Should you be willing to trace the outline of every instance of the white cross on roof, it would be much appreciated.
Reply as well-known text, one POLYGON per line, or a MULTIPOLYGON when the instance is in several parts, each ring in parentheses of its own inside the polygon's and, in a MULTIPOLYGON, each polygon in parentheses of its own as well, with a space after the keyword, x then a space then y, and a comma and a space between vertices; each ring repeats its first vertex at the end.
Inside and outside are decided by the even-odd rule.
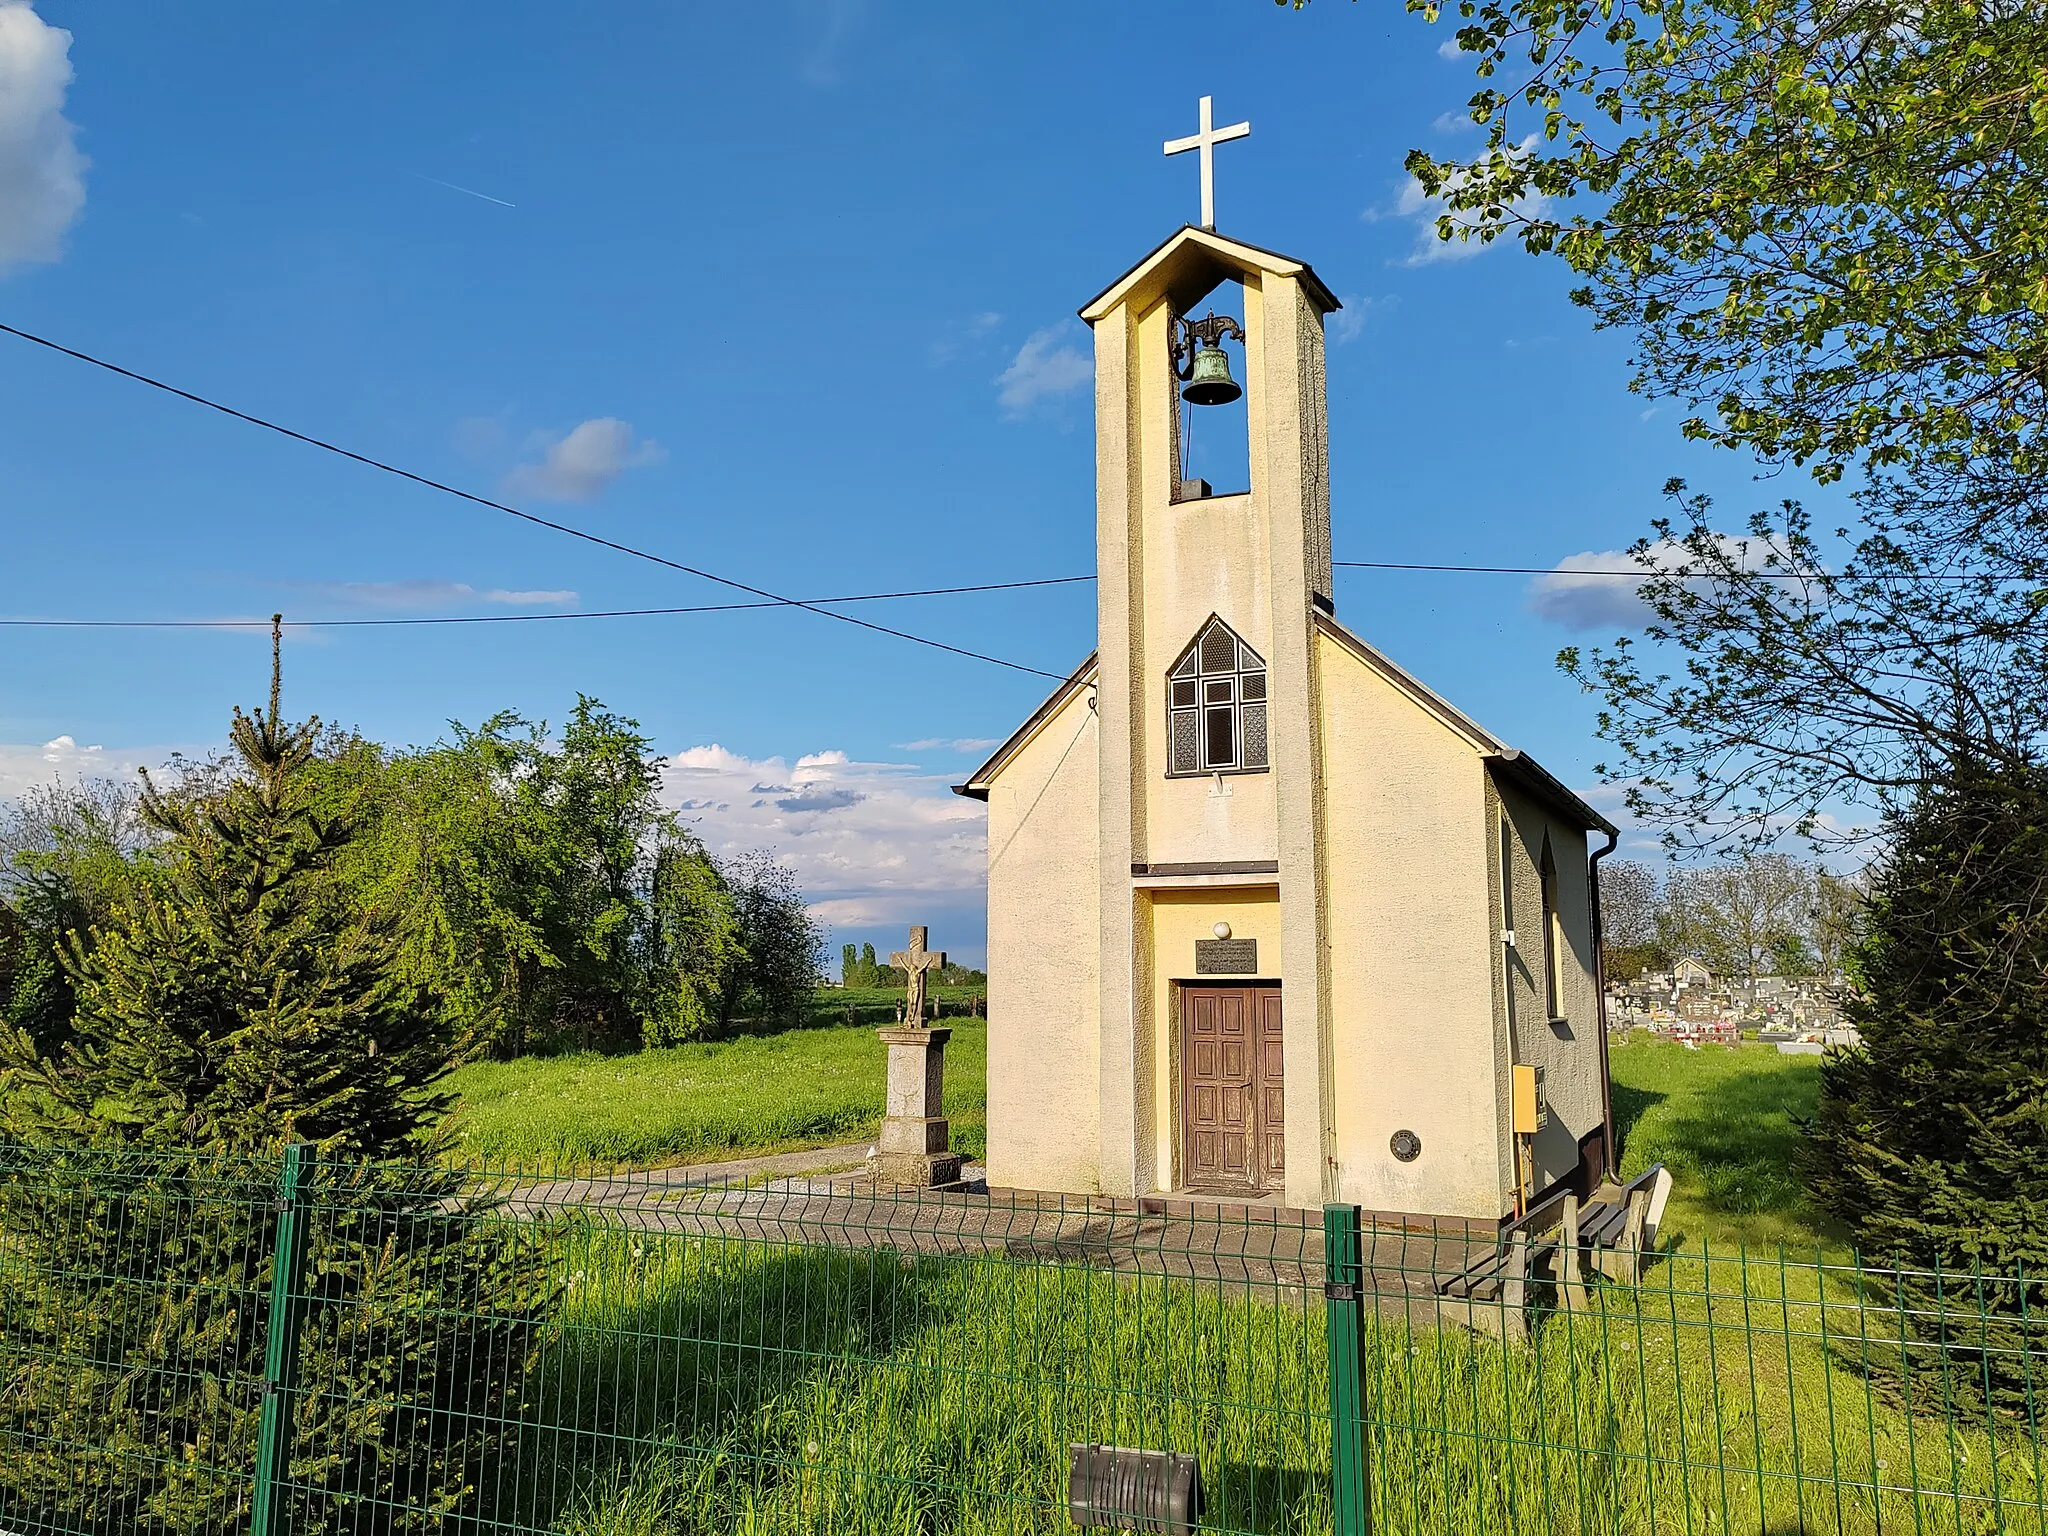
POLYGON ((1215 145, 1250 135, 1251 127, 1249 120, 1218 129, 1212 127, 1211 113, 1212 98, 1204 95, 1199 102, 1199 130, 1194 136, 1164 142, 1164 153, 1169 156, 1191 150, 1199 150, 1201 177, 1201 227, 1214 229, 1213 150, 1215 145))

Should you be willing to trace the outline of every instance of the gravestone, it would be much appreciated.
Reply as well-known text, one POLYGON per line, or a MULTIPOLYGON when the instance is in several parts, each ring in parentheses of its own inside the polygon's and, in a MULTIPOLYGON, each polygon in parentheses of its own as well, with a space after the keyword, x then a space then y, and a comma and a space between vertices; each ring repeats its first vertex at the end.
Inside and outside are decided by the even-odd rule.
POLYGON ((909 949, 891 955, 891 963, 906 971, 909 983, 904 1024, 877 1032, 888 1049, 886 1110, 872 1170, 877 1184, 927 1188, 958 1183, 963 1159, 949 1150, 949 1124, 943 1113, 943 1057, 951 1029, 923 1027, 926 973, 944 966, 945 954, 926 950, 927 928, 911 927, 909 949))

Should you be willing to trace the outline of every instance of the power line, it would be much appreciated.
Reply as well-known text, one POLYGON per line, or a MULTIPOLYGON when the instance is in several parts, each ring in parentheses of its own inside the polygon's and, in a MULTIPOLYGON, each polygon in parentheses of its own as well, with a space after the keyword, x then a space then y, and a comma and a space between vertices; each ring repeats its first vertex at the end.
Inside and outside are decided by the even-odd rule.
POLYGON ((865 629, 949 653, 1057 681, 1065 681, 1063 675, 903 631, 780 594, 537 515, 411 471, 293 429, 33 333, 0 322, 1 332, 263 429, 437 491, 604 548, 639 558, 764 599, 772 606, 795 607, 865 629))
MULTIPOLYGON (((294 429, 0 321, 0 332, 238 420, 365 466, 552 531, 746 593, 762 601, 754 603, 560 614, 453 616, 434 618, 293 621, 289 627, 375 627, 547 621, 567 619, 627 617, 785 607, 796 608, 929 648, 1056 681, 1065 681, 1062 675, 838 612, 826 604, 1069 583, 1096 579, 1090 575, 823 599, 792 598, 511 506, 294 429)), ((1337 568, 1448 574, 1560 575, 1649 580, 1666 574, 1709 579, 1715 572, 1677 572, 1646 568, 1612 570, 1409 562, 1335 561, 1337 568)), ((268 621, 186 621, 0 620, 0 625, 15 627, 119 628, 236 628, 268 621)), ((1753 571, 1742 573, 1755 578, 1829 583, 1846 578, 1824 573, 1753 571)), ((1919 573, 1894 579, 1914 581, 2025 581, 2031 578, 1919 573)))
MULTIPOLYGON (((837 604, 1029 589, 1096 581, 1092 574, 797 599, 780 599, 735 603, 556 612, 433 616, 326 618, 283 621, 284 629, 454 626, 609 619, 768 610, 791 606, 810 608, 837 604)), ((270 619, 153 620, 0 618, 0 628, 222 630, 270 627, 270 619)), ((1623 570, 1559 570, 1555 568, 1349 561, 1334 561, 1337 568, 1465 574, 1576 575, 1647 580, 1654 576, 1685 574, 1671 571, 1623 570)), ((1897 579, 1927 581, 2029 581, 2027 577, 1981 577, 1941 573, 1927 573, 1897 579)), ((1846 579, 1832 574, 1758 571, 1742 573, 1760 578, 1830 582, 1846 579)), ((1707 579, 1713 573, 1700 573, 1696 579, 1707 579)))
MULTIPOLYGON (((1631 578, 1643 583, 1661 577, 1701 580, 1713 579, 1720 573, 1676 568, 1637 567, 1623 570, 1392 562, 1332 561, 1334 567, 1392 571, 1448 573, 1583 576, 1631 578)), ((1963 573, 1920 573, 1891 577, 1866 573, 1857 575, 1817 572, 1753 570, 1738 572, 1745 578, 1810 582, 1825 584, 1856 580, 1890 580, 1914 582, 2030 582, 2042 579, 2025 576, 1998 576, 1963 573)))
MULTIPOLYGON (((495 624, 678 615, 772 609, 793 605, 810 606, 1024 589, 1093 581, 1094 576, 1074 576, 792 600, 607 610, 440 616, 329 618, 280 621, 285 629, 399 627, 495 624)), ((269 629, 274 621, 266 618, 187 620, 131 620, 0 618, 0 627, 116 629, 269 629)))

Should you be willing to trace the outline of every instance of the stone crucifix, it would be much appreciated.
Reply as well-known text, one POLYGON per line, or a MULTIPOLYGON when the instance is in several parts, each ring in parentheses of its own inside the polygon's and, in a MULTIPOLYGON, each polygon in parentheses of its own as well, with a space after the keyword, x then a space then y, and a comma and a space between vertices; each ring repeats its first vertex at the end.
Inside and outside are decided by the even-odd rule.
POLYGON ((908 979, 905 1027, 924 1028, 924 1010, 927 986, 926 972, 944 967, 947 962, 946 952, 931 952, 927 950, 928 929, 923 926, 911 926, 909 930, 909 949, 891 954, 890 961, 892 965, 905 971, 908 979))

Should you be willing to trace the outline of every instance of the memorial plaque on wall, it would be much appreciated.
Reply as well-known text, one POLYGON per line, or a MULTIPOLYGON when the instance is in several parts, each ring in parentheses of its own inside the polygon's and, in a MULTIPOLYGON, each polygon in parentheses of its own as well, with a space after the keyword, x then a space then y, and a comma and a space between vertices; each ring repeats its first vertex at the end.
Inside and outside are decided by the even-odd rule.
POLYGON ((1255 939, 1196 940, 1196 975, 1256 975, 1258 971, 1257 943, 1255 939))

